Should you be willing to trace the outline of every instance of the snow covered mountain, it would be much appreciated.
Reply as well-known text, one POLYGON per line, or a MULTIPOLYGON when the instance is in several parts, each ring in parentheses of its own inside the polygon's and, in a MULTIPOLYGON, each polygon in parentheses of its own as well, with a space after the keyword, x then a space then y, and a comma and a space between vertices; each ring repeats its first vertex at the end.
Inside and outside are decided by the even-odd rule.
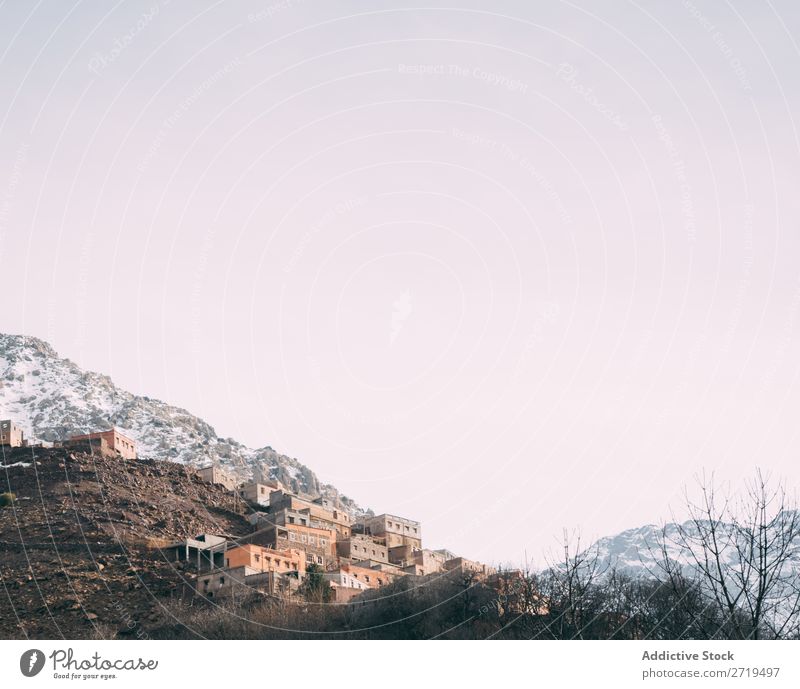
MULTIPOLYGON (((680 565, 688 572, 695 568, 692 554, 680 546, 679 528, 688 534, 693 541, 698 538, 697 526, 688 521, 679 526, 674 523, 668 523, 663 527, 652 524, 624 531, 616 535, 599 539, 586 552, 593 557, 597 556, 600 571, 617 570, 633 576, 651 576, 658 571, 658 562, 663 560, 662 543, 666 543, 666 555, 672 563, 680 565)), ((727 539, 733 539, 733 527, 727 524, 721 524, 719 531, 719 543, 728 543, 728 547, 723 548, 722 565, 734 566, 738 560, 736 549, 727 539)), ((791 567, 796 573, 800 573, 800 542, 795 548, 791 567)), ((699 553, 701 549, 697 546, 694 552, 699 553)))
MULTIPOLYGON (((662 527, 652 524, 623 531, 616 535, 602 538, 595 542, 587 551, 593 558, 596 554, 601 571, 617 570, 633 576, 648 576, 657 566, 657 561, 663 557, 661 546, 663 540, 662 527)), ((670 560, 685 566, 690 564, 690 556, 675 544, 678 528, 676 524, 666 524, 667 553, 670 560)), ((691 524, 687 523, 683 527, 689 528, 691 524)))
POLYGON ((276 478, 295 491, 340 498, 350 509, 357 510, 355 504, 330 485, 321 485, 314 472, 294 458, 280 454, 270 447, 251 449, 230 438, 219 438, 211 425, 185 410, 145 396, 138 396, 118 388, 108 376, 83 370, 69 360, 60 357, 48 343, 34 337, 0 334, 0 418, 14 420, 28 436, 47 441, 62 439, 71 434, 102 430, 115 426, 136 441, 139 455, 196 466, 215 463, 234 472, 241 478, 276 478))

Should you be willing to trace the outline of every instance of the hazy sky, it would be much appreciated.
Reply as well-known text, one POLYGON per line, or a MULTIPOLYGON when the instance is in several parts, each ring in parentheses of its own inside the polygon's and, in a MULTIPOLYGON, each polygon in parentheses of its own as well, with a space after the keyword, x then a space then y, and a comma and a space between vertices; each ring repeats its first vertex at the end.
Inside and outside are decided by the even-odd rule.
POLYGON ((702 466, 734 481, 760 464, 800 484, 800 356, 800 135, 792 114, 800 112, 800 9, 795 2, 465 2, 421 8, 395 1, 143 2, 19 2, 0 4, 0 282, 3 331, 40 336, 83 367, 107 373, 124 388, 184 406, 212 423, 220 434, 294 455, 364 505, 422 520, 425 542, 491 561, 517 560, 552 546, 563 526, 583 528, 586 539, 660 519, 702 466))

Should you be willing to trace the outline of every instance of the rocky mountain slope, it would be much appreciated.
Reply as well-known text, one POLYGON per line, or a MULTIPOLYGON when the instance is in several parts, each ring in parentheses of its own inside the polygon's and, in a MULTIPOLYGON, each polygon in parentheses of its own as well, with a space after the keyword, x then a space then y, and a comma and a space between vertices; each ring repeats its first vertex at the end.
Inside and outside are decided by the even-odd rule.
POLYGON ((9 418, 21 425, 27 434, 46 441, 61 439, 72 433, 83 433, 115 426, 136 440, 139 456, 170 460, 183 464, 202 466, 214 463, 233 471, 241 478, 276 478, 295 491, 340 498, 354 512, 359 510, 356 505, 330 485, 321 484, 313 471, 295 459, 278 453, 270 447, 251 449, 230 438, 219 438, 211 425, 185 410, 145 396, 138 396, 117 387, 108 376, 83 370, 69 360, 60 357, 48 343, 33 337, 0 334, 0 418, 9 418))
POLYGON ((161 549, 168 543, 207 532, 225 534, 234 539, 251 531, 242 502, 221 487, 203 482, 183 465, 155 460, 125 460, 55 448, 3 448, 0 492, 11 491, 17 499, 0 507, 0 638, 139 638, 169 619, 168 601, 184 595, 191 598, 195 575, 188 563, 171 561, 161 549))

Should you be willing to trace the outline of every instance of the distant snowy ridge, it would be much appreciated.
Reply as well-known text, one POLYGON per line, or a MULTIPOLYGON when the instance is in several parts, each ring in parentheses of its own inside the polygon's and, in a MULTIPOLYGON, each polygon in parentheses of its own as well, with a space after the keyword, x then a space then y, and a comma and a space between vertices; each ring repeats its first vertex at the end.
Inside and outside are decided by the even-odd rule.
POLYGON ((196 467, 216 463, 234 472, 241 478, 276 478, 295 491, 341 498, 350 509, 358 511, 357 506, 332 486, 320 484, 314 472, 294 458, 280 454, 270 447, 251 449, 230 438, 219 438, 211 425, 185 410, 145 396, 138 396, 116 387, 108 376, 83 370, 71 361, 60 357, 48 343, 34 337, 0 334, 0 418, 10 418, 19 424, 27 435, 46 441, 62 439, 71 434, 102 430, 115 426, 136 441, 139 456, 164 459, 196 467))
MULTIPOLYGON (((600 572, 614 569, 632 576, 650 576, 659 571, 658 562, 663 559, 662 542, 666 542, 666 555, 672 563, 684 567, 688 573, 695 569, 691 554, 677 544, 681 541, 678 537, 679 527, 691 536, 697 534, 696 526, 692 522, 688 521, 679 526, 671 522, 663 526, 651 524, 624 531, 616 535, 599 539, 585 552, 593 557, 596 553, 600 572)), ((732 564, 738 556, 734 547, 730 546, 722 552, 723 563, 732 564)), ((800 542, 791 561, 794 571, 800 574, 800 542)), ((727 534, 732 527, 723 523, 720 530, 722 534, 727 534)), ((724 535, 721 540, 725 541, 724 535)))

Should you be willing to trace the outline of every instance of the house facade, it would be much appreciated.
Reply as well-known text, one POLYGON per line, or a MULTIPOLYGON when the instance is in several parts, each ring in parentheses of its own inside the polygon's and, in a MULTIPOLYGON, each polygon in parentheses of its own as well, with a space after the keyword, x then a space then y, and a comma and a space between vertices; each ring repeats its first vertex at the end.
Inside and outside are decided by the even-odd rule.
POLYGON ((355 534, 344 540, 337 540, 337 553, 340 557, 356 561, 363 560, 373 560, 383 562, 389 562, 388 548, 385 545, 374 540, 368 536, 360 534, 355 534))
POLYGON ((199 478, 205 482, 222 486, 232 492, 236 491, 237 485, 237 481, 233 475, 224 470, 214 466, 210 466, 204 468, 198 469, 196 473, 199 478))
POLYGON ((83 442, 102 441, 108 446, 109 450, 125 459, 136 459, 136 449, 134 440, 120 432, 115 427, 106 431, 95 432, 84 434, 73 435, 69 437, 68 444, 78 444, 83 442))
POLYGON ((353 528, 356 532, 382 539, 388 548, 405 545, 409 545, 416 548, 421 548, 422 542, 421 526, 420 522, 388 514, 361 518, 353 528))
POLYGON ((305 553, 297 549, 281 550, 276 550, 254 544, 245 544, 228 549, 225 555, 225 567, 232 568, 245 566, 256 572, 265 572, 270 571, 282 574, 293 572, 304 574, 306 567, 305 553))

